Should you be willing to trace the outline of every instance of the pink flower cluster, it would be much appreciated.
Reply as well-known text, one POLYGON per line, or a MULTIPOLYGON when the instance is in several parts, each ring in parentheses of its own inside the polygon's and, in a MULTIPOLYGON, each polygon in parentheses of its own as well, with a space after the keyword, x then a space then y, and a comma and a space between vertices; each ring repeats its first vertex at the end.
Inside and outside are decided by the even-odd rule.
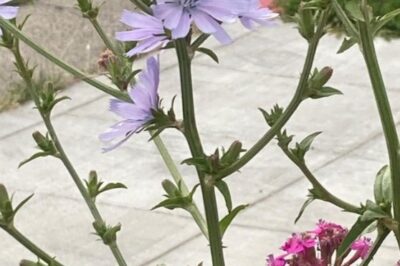
POLYGON ((364 259, 367 255, 372 245, 371 239, 363 237, 353 242, 350 248, 351 250, 346 254, 345 258, 336 258, 333 264, 333 258, 336 251, 348 233, 347 229, 339 225, 320 220, 314 230, 298 234, 293 234, 284 244, 281 248, 284 252, 283 254, 276 257, 273 255, 269 255, 267 259, 267 266, 321 266, 336 265, 349 266, 361 259, 364 259))

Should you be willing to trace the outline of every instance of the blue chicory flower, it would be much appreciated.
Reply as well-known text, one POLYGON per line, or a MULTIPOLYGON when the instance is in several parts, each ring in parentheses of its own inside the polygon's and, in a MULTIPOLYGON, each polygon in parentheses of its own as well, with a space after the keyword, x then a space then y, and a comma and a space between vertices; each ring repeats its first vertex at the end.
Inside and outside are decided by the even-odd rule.
POLYGON ((123 42, 130 41, 137 41, 137 46, 129 51, 126 55, 130 57, 138 54, 150 52, 155 49, 165 47, 169 41, 168 37, 166 36, 163 24, 161 20, 154 16, 124 10, 121 18, 121 22, 133 28, 131 31, 116 32, 116 39, 123 42))
MULTIPOLYGON (((11 1, 12 0, 0 0, 0 17, 7 20, 15 18, 17 16, 18 8, 18 7, 3 5, 5 4, 11 1)), ((0 36, 2 36, 2 31, 0 28, 0 36)))
POLYGON ((232 11, 234 5, 230 2, 233 0, 158 0, 156 5, 153 7, 155 15, 164 21, 164 26, 172 32, 172 38, 175 39, 182 38, 188 35, 192 22, 204 33, 211 34, 219 41, 224 44, 231 42, 231 38, 229 36, 219 23, 224 22, 233 22, 237 16, 232 11))
POLYGON ((108 130, 100 135, 100 140, 110 145, 102 150, 106 152, 114 149, 119 146, 131 137, 133 134, 138 133, 144 129, 154 117, 153 115, 153 111, 158 109, 159 105, 159 99, 158 92, 160 68, 158 59, 154 57, 150 57, 147 61, 146 69, 139 74, 139 78, 137 82, 129 91, 129 96, 133 102, 126 102, 116 99, 112 99, 110 103, 110 110, 119 116, 123 118, 123 120, 110 127, 108 130))
POLYGON ((241 10, 238 10, 238 16, 243 26, 251 30, 254 28, 256 23, 260 24, 261 25, 271 25, 271 20, 275 19, 279 15, 276 13, 272 12, 269 8, 265 7, 262 7, 260 1, 258 0, 248 0, 246 5, 242 5, 242 6, 241 10))

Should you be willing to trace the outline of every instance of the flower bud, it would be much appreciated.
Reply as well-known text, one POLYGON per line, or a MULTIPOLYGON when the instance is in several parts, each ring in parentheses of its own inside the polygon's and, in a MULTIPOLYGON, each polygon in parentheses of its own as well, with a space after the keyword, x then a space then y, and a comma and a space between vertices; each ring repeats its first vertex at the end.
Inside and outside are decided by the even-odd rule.
POLYGON ((169 180, 168 181, 167 179, 162 181, 162 186, 167 194, 171 197, 175 197, 179 195, 180 193, 179 189, 176 186, 176 185, 169 180))
POLYGON ((2 184, 0 184, 0 209, 4 204, 5 203, 10 201, 8 193, 6 187, 2 184))
POLYGON ((229 148, 227 152, 223 155, 221 159, 221 163, 223 166, 227 166, 233 163, 237 160, 238 160, 241 152, 243 152, 242 143, 239 141, 234 141, 229 148))
POLYGON ((48 142, 47 138, 41 133, 39 131, 35 131, 32 135, 32 136, 34 140, 40 149, 41 148, 43 150, 47 150, 48 145, 47 147, 48 142))
POLYGON ((315 88, 319 88, 326 84, 329 81, 333 74, 333 69, 330 67, 325 67, 318 72, 317 72, 313 78, 313 84, 315 88))
POLYGON ((315 33, 315 24, 313 10, 305 7, 303 1, 300 5, 297 17, 297 20, 300 34, 307 40, 310 41, 313 37, 315 33))

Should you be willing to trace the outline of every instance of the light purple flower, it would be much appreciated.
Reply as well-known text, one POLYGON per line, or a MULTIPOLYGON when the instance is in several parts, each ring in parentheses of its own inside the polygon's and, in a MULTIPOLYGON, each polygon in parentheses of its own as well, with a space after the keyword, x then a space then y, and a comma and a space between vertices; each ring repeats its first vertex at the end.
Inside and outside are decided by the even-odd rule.
POLYGON ((266 25, 271 25, 271 20, 275 19, 278 15, 270 10, 270 9, 266 7, 262 7, 260 1, 258 0, 248 0, 246 5, 240 5, 241 9, 237 11, 238 15, 239 18, 244 27, 245 27, 251 30, 255 27, 255 24, 266 25))
POLYGON ((236 4, 231 2, 238 1, 228 0, 158 0, 156 5, 153 8, 156 16, 164 20, 164 26, 172 31, 172 39, 178 39, 187 36, 190 30, 193 21, 203 33, 212 34, 219 41, 224 44, 231 42, 231 38, 220 25, 221 22, 233 22, 237 17, 234 13, 236 4))
POLYGON ((137 82, 129 91, 129 96, 132 101, 132 103, 114 99, 110 103, 110 110, 123 118, 123 120, 110 127, 108 130, 100 135, 100 140, 111 145, 103 149, 106 152, 111 150, 119 146, 132 136, 135 133, 137 133, 144 129, 154 117, 153 115, 153 111, 158 109, 159 105, 158 87, 159 85, 159 61, 154 57, 150 57, 147 61, 146 69, 141 72, 137 82))
MULTIPOLYGON (((15 18, 17 16, 18 8, 18 7, 9 6, 3 5, 5 4, 11 1, 12 0, 0 0, 0 17, 7 20, 15 18)), ((2 31, 0 27, 0 36, 2 36, 2 31)))
POLYGON ((163 24, 161 20, 154 16, 149 15, 130 11, 124 10, 121 18, 121 22, 133 28, 132 30, 128 31, 116 32, 116 39, 123 42, 130 41, 137 41, 137 46, 129 51, 128 50, 127 56, 131 57, 137 54, 146 53, 159 48, 164 47, 168 44, 169 40, 165 32, 163 24))

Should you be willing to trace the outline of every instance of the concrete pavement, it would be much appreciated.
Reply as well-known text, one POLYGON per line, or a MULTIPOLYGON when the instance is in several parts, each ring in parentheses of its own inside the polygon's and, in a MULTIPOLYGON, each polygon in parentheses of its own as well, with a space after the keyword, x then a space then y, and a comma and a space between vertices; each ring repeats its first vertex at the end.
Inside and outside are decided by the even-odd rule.
MULTIPOLYGON (((198 265, 203 260, 205 265, 211 265, 206 241, 188 215, 182 211, 148 210, 162 199, 161 181, 169 176, 153 144, 148 142, 146 133, 135 136, 123 146, 110 153, 102 154, 97 136, 117 119, 106 110, 109 97, 80 82, 64 92, 73 99, 59 105, 54 116, 54 123, 67 152, 83 179, 91 169, 96 169, 103 180, 124 182, 129 190, 106 193, 99 198, 99 206, 109 224, 122 223, 122 231, 119 235, 119 243, 130 265, 155 265, 164 264, 174 266, 198 265)), ((194 62, 195 99, 200 133, 206 150, 211 153, 218 145, 227 146, 236 139, 241 140, 247 149, 268 129, 257 107, 271 108, 276 102, 285 107, 294 92, 304 59, 306 44, 291 25, 284 25, 247 32, 237 24, 228 28, 236 40, 232 45, 223 47, 210 40, 207 45, 215 48, 221 62, 218 66, 206 56, 198 56, 194 62)), ((330 35, 322 41, 316 60, 316 67, 331 66, 336 70, 330 85, 343 91, 344 95, 315 101, 307 100, 289 122, 287 128, 298 140, 315 131, 324 131, 315 142, 314 149, 307 154, 307 162, 324 185, 336 195, 356 204, 373 197, 372 186, 376 172, 388 162, 380 123, 366 71, 357 47, 342 55, 335 54, 341 41, 330 35)), ((15 195, 15 202, 34 192, 36 197, 18 214, 16 222, 18 228, 66 265, 109 266, 115 264, 109 251, 92 235, 91 218, 76 188, 60 163, 49 158, 37 160, 18 170, 17 165, 34 151, 30 134, 35 130, 43 130, 43 126, 31 104, 0 114, 0 183, 4 183, 15 195)), ((293 221, 306 197, 309 185, 297 168, 286 158, 274 141, 240 172, 228 178, 235 205, 247 203, 251 206, 238 217, 226 235, 224 242, 227 266, 265 265, 266 254, 278 252, 278 248, 292 232, 310 230, 320 218, 350 226, 357 218, 325 203, 316 202, 309 207, 298 224, 294 225, 293 221)), ((378 39, 377 47, 397 123, 400 122, 400 89, 399 60, 394 56, 400 52, 399 41, 388 43, 378 39)), ((161 54, 162 73, 160 93, 167 104, 174 95, 179 94, 178 71, 172 50, 161 54)), ((0 266, 16 266, 22 258, 35 258, 1 230, 0 266)), ((177 132, 168 131, 162 136, 178 164, 189 156, 185 142, 177 132)), ((395 242, 391 237, 384 245, 371 265, 392 266, 400 257, 395 242)), ((178 165, 187 182, 193 186, 196 182, 195 174, 190 167, 178 165)), ((223 201, 219 198, 221 214, 225 213, 223 201)), ((180 105, 178 101, 175 107, 179 116, 180 105)))

